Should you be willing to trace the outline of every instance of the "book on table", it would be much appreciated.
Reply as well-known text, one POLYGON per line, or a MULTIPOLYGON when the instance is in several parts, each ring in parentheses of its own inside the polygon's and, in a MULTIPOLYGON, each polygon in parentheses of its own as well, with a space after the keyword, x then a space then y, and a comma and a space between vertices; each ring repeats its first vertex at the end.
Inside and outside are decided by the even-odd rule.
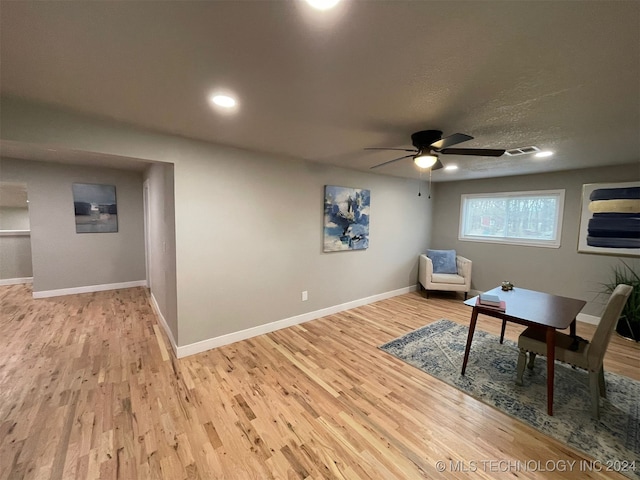
POLYGON ((479 297, 476 302, 476 306, 479 306, 484 308, 498 311, 502 312, 506 312, 506 302, 504 301, 500 301, 499 305, 489 305, 485 304, 480 301, 479 297))
POLYGON ((506 303, 500 299, 497 295, 487 294, 480 294, 476 302, 476 305, 484 307, 491 308, 501 311, 506 311, 506 303))
POLYGON ((479 296, 479 300, 480 304, 490 306, 500 306, 500 302, 501 300, 499 296, 497 295, 489 294, 485 293, 481 293, 479 296))

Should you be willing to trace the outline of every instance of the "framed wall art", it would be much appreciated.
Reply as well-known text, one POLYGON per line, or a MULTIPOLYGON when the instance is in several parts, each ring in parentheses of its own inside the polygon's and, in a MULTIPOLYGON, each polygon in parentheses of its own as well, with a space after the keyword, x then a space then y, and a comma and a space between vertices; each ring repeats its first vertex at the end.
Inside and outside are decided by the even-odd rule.
POLYGON ((115 185, 110 185, 90 184, 74 183, 72 186, 74 205, 76 233, 110 233, 118 231, 118 225, 116 195, 115 185))
POLYGON ((632 182, 583 185, 582 204, 578 245, 578 252, 627 256, 640 256, 640 181, 632 182))
POLYGON ((324 252, 351 250, 360 250, 368 248, 369 242, 369 222, 370 194, 369 190, 337 186, 325 185, 324 212, 324 252))

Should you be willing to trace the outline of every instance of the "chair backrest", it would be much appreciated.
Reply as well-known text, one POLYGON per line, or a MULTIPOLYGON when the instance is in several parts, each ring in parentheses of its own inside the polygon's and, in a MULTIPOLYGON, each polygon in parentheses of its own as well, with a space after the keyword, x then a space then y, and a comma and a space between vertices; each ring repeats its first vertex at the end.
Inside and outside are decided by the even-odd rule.
POLYGON ((612 334, 626 302, 633 290, 631 286, 623 284, 619 284, 611 294, 589 346, 587 352, 587 360, 590 369, 597 370, 601 365, 612 334))

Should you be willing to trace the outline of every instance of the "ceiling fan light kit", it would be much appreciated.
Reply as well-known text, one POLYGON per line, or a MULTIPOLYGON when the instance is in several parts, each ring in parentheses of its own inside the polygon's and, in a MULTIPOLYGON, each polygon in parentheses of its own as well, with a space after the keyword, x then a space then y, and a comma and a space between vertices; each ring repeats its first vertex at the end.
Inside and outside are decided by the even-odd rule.
POLYGON ((424 130, 411 134, 412 143, 415 149, 389 148, 367 148, 364 150, 397 150, 411 153, 398 158, 381 163, 369 168, 374 169, 407 158, 412 158, 418 167, 423 168, 430 168, 433 170, 443 168, 443 165, 436 154, 445 154, 499 157, 505 153, 505 149, 453 148, 448 148, 454 145, 473 139, 475 137, 460 133, 456 133, 446 137, 442 138, 442 131, 436 130, 424 130))
POLYGON ((436 156, 428 154, 419 153, 418 155, 414 157, 414 163, 420 168, 426 169, 431 167, 439 160, 436 156))

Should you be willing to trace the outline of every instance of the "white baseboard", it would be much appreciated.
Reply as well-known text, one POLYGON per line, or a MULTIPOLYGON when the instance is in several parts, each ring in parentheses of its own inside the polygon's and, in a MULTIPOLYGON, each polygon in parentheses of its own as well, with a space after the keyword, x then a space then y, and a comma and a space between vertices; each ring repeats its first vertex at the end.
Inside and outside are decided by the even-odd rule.
POLYGON ((177 345, 172 332, 168 325, 165 318, 162 313, 153 293, 152 292, 150 296, 151 300, 151 304, 155 311, 158 317, 160 325, 162 326, 170 341, 171 347, 175 355, 178 356, 177 345))
POLYGON ((23 284, 32 283, 33 281, 33 277, 26 277, 22 278, 0 279, 0 286, 8 285, 23 284))
POLYGON ((40 298, 44 298, 75 294, 88 293, 111 290, 138 287, 146 287, 148 281, 144 280, 135 281, 100 285, 94 285, 53 290, 33 292, 33 298, 39 299, 40 298))
POLYGON ((411 286, 345 303, 284 319, 232 333, 212 338, 187 345, 177 347, 177 357, 181 358, 199 353, 215 348, 240 341, 313 320, 385 299, 404 294, 417 290, 417 285, 411 286))
POLYGON ((600 317, 587 314, 579 313, 576 318, 576 320, 585 323, 593 325, 598 325, 600 321, 600 317))

